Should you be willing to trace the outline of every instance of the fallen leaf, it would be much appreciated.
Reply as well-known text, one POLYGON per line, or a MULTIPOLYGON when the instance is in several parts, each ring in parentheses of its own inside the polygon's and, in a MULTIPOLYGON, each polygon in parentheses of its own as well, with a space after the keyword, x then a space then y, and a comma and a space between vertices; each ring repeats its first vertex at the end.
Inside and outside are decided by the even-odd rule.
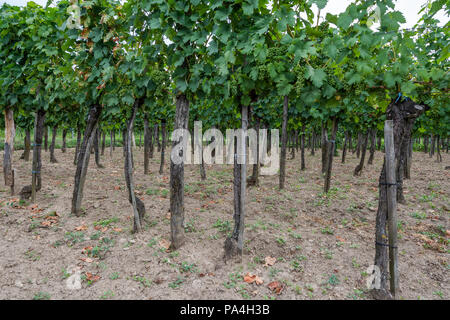
POLYGON ((263 280, 259 277, 257 275, 253 275, 249 273, 247 273, 244 277, 244 282, 245 282, 250 284, 254 282, 258 285, 262 284, 263 282, 263 280))
POLYGON ((283 284, 278 281, 274 281, 270 283, 269 282, 268 287, 269 289, 274 292, 278 295, 280 295, 282 292, 284 288, 283 284))
POLYGON ((83 258, 79 259, 81 260, 88 263, 92 263, 94 260, 90 258, 83 258))
POLYGON ((83 224, 84 225, 79 226, 75 228, 75 231, 83 231, 88 229, 88 228, 87 226, 83 224))
POLYGON ((277 259, 269 256, 265 258, 265 262, 264 266, 273 266, 275 264, 276 260, 277 259))
POLYGON ((87 252, 92 250, 94 248, 92 246, 88 246, 84 248, 83 248, 81 252, 83 254, 87 253, 87 252))
POLYGON ((89 281, 95 282, 99 280, 100 278, 100 276, 96 275, 91 274, 93 273, 86 272, 86 279, 89 281))
POLYGON ((93 228, 98 231, 105 232, 108 230, 108 227, 103 227, 100 225, 98 225, 93 228))
POLYGON ((50 227, 51 226, 53 222, 51 221, 45 221, 41 222, 41 225, 45 227, 50 227))
POLYGON ((115 227, 114 229, 113 227, 113 231, 118 232, 122 232, 122 229, 120 228, 115 227))
POLYGON ((161 239, 159 242, 159 246, 167 250, 170 248, 170 242, 164 239, 161 239))

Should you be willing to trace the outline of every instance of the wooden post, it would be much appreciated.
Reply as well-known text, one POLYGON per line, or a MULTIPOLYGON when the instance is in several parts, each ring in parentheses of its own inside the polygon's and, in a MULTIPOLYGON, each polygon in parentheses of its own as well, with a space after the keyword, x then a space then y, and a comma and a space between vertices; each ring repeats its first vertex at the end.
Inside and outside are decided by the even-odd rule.
POLYGON ((13 107, 8 107, 4 109, 5 127, 5 139, 4 148, 3 169, 4 175, 5 185, 10 187, 12 196, 14 193, 14 172, 12 167, 14 147, 15 131, 14 116, 13 107))
POLYGON ((285 181, 285 175, 286 169, 285 171, 286 160, 287 138, 287 134, 288 114, 289 100, 288 96, 284 96, 283 111, 282 126, 281 149, 280 166, 279 185, 279 190, 284 189, 285 181))
POLYGON ((385 148, 386 170, 387 198, 388 220, 389 251, 390 288, 390 290, 394 298, 397 296, 399 286, 398 263, 397 232, 397 216, 396 209, 397 205, 396 196, 397 191, 396 180, 395 150, 394 149, 393 121, 388 119, 385 123, 384 133, 385 137, 385 148))
POLYGON ((241 164, 241 174, 240 211, 240 227, 238 241, 238 247, 241 251, 241 256, 244 245, 244 232, 245 226, 244 222, 245 214, 245 206, 246 184, 247 176, 246 178, 247 168, 246 164, 247 160, 246 156, 247 152, 247 143, 248 119, 248 106, 242 106, 241 110, 242 138, 240 142, 242 143, 241 150, 240 158, 241 164))

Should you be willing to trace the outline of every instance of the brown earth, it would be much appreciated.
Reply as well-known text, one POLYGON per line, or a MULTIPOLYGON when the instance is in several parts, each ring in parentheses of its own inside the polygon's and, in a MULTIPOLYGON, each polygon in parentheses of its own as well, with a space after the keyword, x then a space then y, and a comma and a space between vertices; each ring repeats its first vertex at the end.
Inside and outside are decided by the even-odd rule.
MULTIPOLYGON (((359 160, 351 153, 346 164, 341 164, 339 157, 334 160, 331 192, 326 196, 321 195, 323 180, 320 175, 320 156, 306 158, 307 170, 301 173, 299 157, 288 161, 286 190, 278 191, 278 176, 261 177, 261 187, 248 189, 244 262, 224 265, 222 261, 224 239, 233 225, 232 166, 207 166, 207 180, 201 183, 198 165, 186 167, 185 205, 186 243, 179 251, 167 252, 165 248, 169 239, 169 169, 166 163, 164 175, 158 175, 159 157, 151 159, 151 175, 143 175, 143 152, 138 147, 135 151, 135 184, 147 211, 143 233, 132 235, 132 209, 128 202, 123 171, 122 149, 117 147, 112 159, 107 154, 102 159, 105 169, 97 169, 92 155, 85 188, 83 203, 86 213, 83 217, 71 216, 70 210, 75 168, 72 163, 74 149, 64 154, 58 149, 55 155, 60 163, 50 164, 48 152, 43 152, 43 187, 34 206, 19 201, 17 196, 9 197, 9 188, 2 187, 0 194, 0 299, 240 299, 370 299, 366 289, 367 269, 373 263, 375 251, 374 238, 379 176, 383 154, 377 152, 373 166, 365 166, 362 176, 355 178, 352 173, 359 160), (76 269, 81 276, 81 289, 69 290, 66 280, 76 269), (272 292, 267 285, 276 280, 283 288, 279 294, 272 292), (243 282, 247 273, 258 276, 261 284, 243 282), (272 258, 273 266, 265 266, 266 256, 272 258)), ((405 182, 406 205, 399 205, 399 268, 402 299, 450 299, 448 250, 449 249, 450 171, 443 169, 450 163, 450 156, 443 153, 443 162, 439 163, 422 153, 413 153, 412 179, 405 182)), ((31 182, 31 162, 19 161, 20 152, 14 152, 17 191, 31 182)))

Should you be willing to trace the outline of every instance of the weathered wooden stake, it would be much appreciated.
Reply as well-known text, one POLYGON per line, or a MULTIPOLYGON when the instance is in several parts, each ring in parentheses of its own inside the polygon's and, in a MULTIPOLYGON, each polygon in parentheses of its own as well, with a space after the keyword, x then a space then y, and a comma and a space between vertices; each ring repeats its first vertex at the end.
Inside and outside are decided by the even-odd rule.
POLYGON ((394 298, 397 296, 399 286, 398 263, 397 232, 397 216, 396 209, 397 205, 396 194, 397 193, 396 186, 396 166, 394 144, 393 121, 388 119, 385 123, 384 133, 385 137, 385 150, 386 168, 387 198, 388 220, 389 251, 390 288, 390 290, 394 298))

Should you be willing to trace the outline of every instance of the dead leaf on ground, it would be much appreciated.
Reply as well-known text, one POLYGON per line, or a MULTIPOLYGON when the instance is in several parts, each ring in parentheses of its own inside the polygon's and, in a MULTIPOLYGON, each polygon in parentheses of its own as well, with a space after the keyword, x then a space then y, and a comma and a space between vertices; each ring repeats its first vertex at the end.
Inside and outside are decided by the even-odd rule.
POLYGON ((83 231, 88 229, 88 227, 84 224, 75 228, 75 231, 83 231))
POLYGON ((257 283, 255 284, 260 285, 264 282, 263 281, 259 276, 248 273, 244 276, 244 282, 251 284, 252 283, 257 283))
POLYGON ((165 239, 161 239, 159 242, 159 246, 167 250, 170 248, 170 243, 169 241, 165 239))
POLYGON ((96 275, 91 274, 93 273, 86 272, 86 280, 94 282, 98 281, 100 278, 100 276, 96 275))
POLYGON ((86 254, 87 252, 92 250, 93 248, 92 246, 88 246, 84 248, 83 248, 81 252, 82 254, 86 254))
POLYGON ((265 263, 264 266, 273 266, 275 263, 277 259, 269 256, 268 255, 265 259, 265 263))
POLYGON ((45 227, 49 227, 55 222, 51 221, 42 221, 41 224, 41 226, 45 227))
POLYGON ((279 295, 281 294, 284 288, 284 285, 278 281, 274 281, 270 283, 269 283, 267 287, 272 291, 279 295))
POLYGON ((105 232, 108 230, 108 227, 103 227, 100 225, 98 225, 93 228, 98 231, 105 232))

